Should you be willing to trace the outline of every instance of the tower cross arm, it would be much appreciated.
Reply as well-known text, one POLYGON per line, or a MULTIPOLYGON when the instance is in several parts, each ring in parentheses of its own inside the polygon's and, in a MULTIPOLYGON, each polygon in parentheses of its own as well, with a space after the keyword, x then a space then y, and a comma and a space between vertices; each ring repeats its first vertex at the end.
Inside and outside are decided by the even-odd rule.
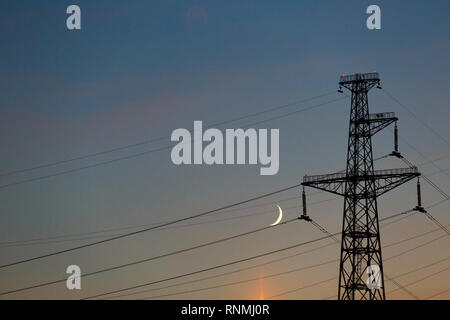
MULTIPOLYGON (((372 136, 376 133, 380 131, 398 120, 394 112, 385 112, 381 113, 369 114, 369 116, 358 121, 362 124, 368 124, 366 132, 361 132, 360 135, 363 136, 372 136)), ((366 128, 363 126, 364 130, 366 128)))
POLYGON ((377 197, 407 182, 416 177, 420 176, 420 173, 416 167, 411 167, 409 168, 390 169, 384 170, 375 170, 380 173, 375 175, 375 192, 377 197))
POLYGON ((391 169, 375 170, 369 173, 360 172, 356 174, 340 172, 330 174, 314 175, 305 175, 303 179, 302 185, 314 188, 332 193, 343 196, 345 195, 345 184, 348 182, 355 182, 367 180, 374 180, 376 189, 362 192, 356 189, 353 196, 363 198, 373 196, 378 196, 383 194, 420 175, 419 170, 415 167, 410 167, 408 168, 401 168, 391 169), (371 192, 373 194, 367 194, 367 192, 371 192))

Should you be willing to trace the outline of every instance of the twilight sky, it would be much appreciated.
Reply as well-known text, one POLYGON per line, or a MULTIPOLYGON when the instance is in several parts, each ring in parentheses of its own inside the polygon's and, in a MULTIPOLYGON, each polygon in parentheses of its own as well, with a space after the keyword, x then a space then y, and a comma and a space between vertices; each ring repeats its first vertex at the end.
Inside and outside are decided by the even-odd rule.
MULTIPOLYGON (((87 1, 1 1, 0 5, 0 148, 0 172, 5 173, 163 137, 159 141, 62 164, 0 177, 0 265, 102 239, 94 238, 138 229, 91 233, 182 218, 296 184, 304 174, 327 173, 342 169, 345 164, 349 110, 349 100, 336 93, 339 74, 379 71, 383 87, 409 109, 420 121, 378 89, 371 90, 369 100, 371 112, 394 111, 399 118, 400 151, 446 193, 450 192, 450 144, 449 110, 449 26, 450 4, 446 1, 398 1, 392 2, 338 1, 127 1, 105 0, 87 1), (2 186, 169 146, 171 132, 179 127, 193 131, 193 120, 203 120, 204 126, 323 94, 321 98, 287 107, 281 110, 227 124, 225 128, 236 128, 336 99, 344 98, 307 111, 261 123, 253 127, 280 129, 280 170, 276 176, 259 176, 259 165, 174 166, 170 160, 170 148, 129 159, 11 186, 2 186), (82 30, 69 32, 66 27, 66 7, 72 3, 81 6, 82 30), (381 8, 381 30, 371 31, 366 28, 366 7, 377 3, 381 8), (37 242, 9 242, 45 238, 37 242), (73 234, 86 235, 61 238, 73 234)), ((266 226, 276 219, 276 203, 283 207, 287 219, 296 217, 300 209, 299 188, 239 207, 246 208, 182 223, 194 225, 159 230, 65 254, 0 270, 0 292, 66 277, 66 266, 76 263, 84 273, 157 255, 266 226)), ((81 291, 70 291, 60 284, 0 297, 32 299, 76 299, 237 260, 323 236, 321 232, 305 222, 295 222, 224 243, 83 279, 81 291)), ((166 297, 177 299, 261 299, 339 275, 337 261, 323 266, 243 284, 166 297)), ((332 245, 306 254, 218 278, 125 297, 140 298, 208 287, 274 274, 339 258, 339 246, 332 245)), ((444 238, 385 262, 385 272, 392 277, 447 258, 449 239, 444 238)), ((319 193, 308 196, 308 213, 331 232, 341 231, 343 201, 329 194, 319 193)), ((436 229, 435 225, 419 213, 381 229, 382 247, 436 229)), ((411 208, 416 204, 415 182, 411 181, 378 199, 380 218, 411 208)), ((218 270, 160 284, 165 286, 251 266, 332 243, 326 241, 218 270)), ((407 288, 423 299, 449 288, 449 270, 407 288)), ((337 279, 278 298, 283 299, 320 299, 337 294, 337 279)), ((382 250, 385 259, 443 235, 441 230, 382 250)), ((393 147, 393 131, 385 130, 373 138, 374 158, 391 152, 393 147)), ((448 260, 397 279, 404 286, 449 266, 448 260)), ((448 200, 429 210, 444 226, 450 223, 448 200)), ((426 206, 442 200, 442 196, 422 180, 422 199, 426 206)), ((388 299, 411 298, 394 286, 386 282, 388 299)), ((405 167, 398 159, 377 160, 376 168, 405 167)), ((450 298, 448 291, 435 299, 450 298)))

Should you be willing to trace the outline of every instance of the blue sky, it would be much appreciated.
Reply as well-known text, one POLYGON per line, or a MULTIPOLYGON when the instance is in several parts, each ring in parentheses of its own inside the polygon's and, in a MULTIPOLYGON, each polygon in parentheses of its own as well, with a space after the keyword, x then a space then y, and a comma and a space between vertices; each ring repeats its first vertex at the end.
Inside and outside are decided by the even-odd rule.
MULTIPOLYGON (((192 130, 193 119, 213 123, 325 93, 331 96, 303 105, 308 106, 340 97, 335 92, 339 75, 377 70, 385 88, 447 140, 450 136, 448 123, 449 79, 449 4, 445 1, 380 1, 382 30, 370 31, 365 26, 367 1, 225 1, 3 1, 0 5, 0 66, 1 114, 0 119, 1 171, 6 172, 169 135, 174 129, 182 127, 192 130), (66 7, 74 2, 82 8, 82 31, 70 31, 65 28, 66 7)), ((345 164, 349 109, 349 100, 342 100, 314 110, 263 124, 259 128, 280 128, 280 171, 276 176, 261 177, 257 166, 173 166, 169 150, 112 164, 0 190, 0 240, 7 241, 99 230, 178 218, 297 183, 304 173, 325 173, 341 169, 345 164)), ((263 220, 259 218, 158 233, 104 246, 101 254, 92 249, 5 271, 8 277, 1 289, 62 276, 68 263, 77 263, 89 270, 172 249, 264 225, 273 218, 270 212, 263 220)), ((251 238, 243 247, 233 244, 151 265, 155 278, 176 271, 182 261, 186 268, 195 269, 202 260, 207 265, 235 257, 237 253, 259 252, 321 235, 307 226, 287 227, 285 239, 275 232, 269 232, 270 242, 265 249, 258 245, 265 236, 251 238)), ((374 90, 370 95, 371 112, 395 111, 399 119, 400 136, 431 159, 450 154, 448 146, 380 91, 374 90)), ((1 178, 3 184, 74 168, 167 145, 168 139, 158 143, 37 171, 1 178)), ((106 276, 88 281, 82 293, 67 292, 63 287, 26 293, 18 297, 54 297, 56 291, 65 298, 79 297, 107 288, 121 287, 106 276)), ((380 216, 415 205, 415 185, 411 183, 380 199, 380 216)), ((5 262, 66 247, 72 243, 62 243, 30 247, 2 248, 1 261, 5 262)), ((333 231, 340 230, 342 204, 340 200, 320 205, 318 220, 333 231)), ((386 241, 398 239, 412 230, 426 230, 435 227, 421 216, 387 231, 386 241)), ((238 289, 229 288, 192 297, 253 297, 255 288, 249 286, 240 294, 238 289)), ((374 156, 391 152, 393 134, 386 130, 374 139, 374 156)), ((144 265, 129 273, 115 273, 113 278, 125 285, 149 276, 144 265)), ((335 283, 312 292, 290 298, 318 298, 335 293, 335 283)), ((400 148, 412 162, 421 163, 428 160, 400 141, 400 148)), ((290 289, 288 279, 267 283, 267 291, 290 289)), ((436 184, 448 192, 450 185, 447 174, 432 176, 436 184)), ((440 199, 435 190, 424 186, 424 201, 429 204, 440 199)), ((448 204, 437 208, 435 214, 445 225, 448 221, 448 204)), ((399 273, 407 265, 413 265, 417 257, 392 266, 392 274, 399 273)), ((425 296, 433 293, 433 284, 416 289, 425 296)), ((436 162, 441 169, 450 167, 448 157, 436 162)), ((379 166, 400 167, 402 163, 389 160, 379 166)), ((434 258, 436 247, 418 256, 434 258)), ((420 170, 431 174, 439 169, 429 165, 420 170)), ((337 247, 326 254, 337 257, 337 247)), ((296 216, 297 210, 287 210, 289 216, 296 216)), ((231 128, 246 125, 244 120, 231 128)), ((310 276, 319 279, 322 272, 310 276)))

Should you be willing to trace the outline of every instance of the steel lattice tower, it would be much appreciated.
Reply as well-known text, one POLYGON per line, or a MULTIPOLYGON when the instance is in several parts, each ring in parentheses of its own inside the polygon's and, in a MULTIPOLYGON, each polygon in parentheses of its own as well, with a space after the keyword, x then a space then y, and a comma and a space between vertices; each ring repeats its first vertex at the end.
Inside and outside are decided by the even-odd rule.
POLYGON ((351 102, 346 171, 323 175, 305 176, 301 184, 344 196, 344 203, 339 276, 338 300, 385 300, 384 278, 378 216, 377 197, 410 180, 420 175, 416 167, 381 170, 374 170, 372 150, 372 136, 384 128, 398 120, 393 112, 369 114, 368 91, 376 85, 379 87, 380 80, 377 72, 362 74, 357 74, 346 76, 342 75, 339 82, 340 88, 344 87, 351 92, 351 102), (379 279, 375 284, 370 281, 379 279))

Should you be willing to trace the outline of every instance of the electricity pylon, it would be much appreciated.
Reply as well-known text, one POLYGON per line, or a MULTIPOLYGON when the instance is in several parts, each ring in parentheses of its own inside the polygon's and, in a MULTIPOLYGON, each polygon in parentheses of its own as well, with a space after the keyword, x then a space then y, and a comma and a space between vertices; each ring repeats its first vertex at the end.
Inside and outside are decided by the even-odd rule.
POLYGON ((342 92, 342 86, 351 92, 351 102, 346 171, 322 175, 304 176, 302 185, 315 188, 344 196, 343 222, 342 229, 338 296, 338 300, 385 300, 384 278, 380 237, 377 201, 377 197, 420 175, 416 167, 380 170, 374 170, 372 148, 372 136, 376 133, 398 120, 393 112, 369 114, 368 91, 376 85, 380 88, 380 80, 377 72, 363 74, 341 75, 339 82, 339 92, 342 92))

